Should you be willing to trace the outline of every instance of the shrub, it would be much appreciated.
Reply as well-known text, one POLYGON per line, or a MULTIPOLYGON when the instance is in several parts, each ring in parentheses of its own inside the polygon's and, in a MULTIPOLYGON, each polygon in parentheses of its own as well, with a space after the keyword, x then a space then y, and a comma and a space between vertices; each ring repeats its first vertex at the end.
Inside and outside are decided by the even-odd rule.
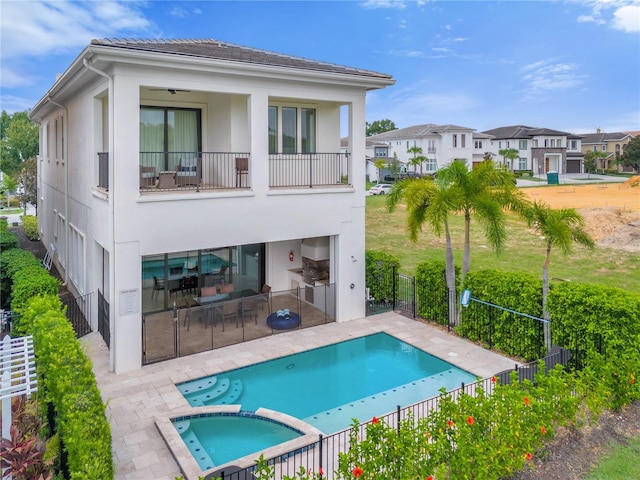
POLYGON ((18 239, 15 233, 8 231, 0 232, 0 252, 8 250, 13 248, 17 248, 19 244, 18 239))
POLYGON ((38 368, 39 384, 44 392, 46 400, 54 405, 57 416, 56 422, 61 441, 67 453, 67 461, 71 479, 113 479, 113 465, 111 449, 111 434, 105 414, 105 408, 95 381, 90 363, 75 336, 73 329, 64 314, 60 300, 53 294, 33 298, 26 303, 18 328, 21 333, 33 335, 35 353, 38 359, 38 368))
POLYGON ((2 251, 0 255, 0 296, 3 308, 8 308, 10 304, 10 299, 13 282, 13 277, 17 271, 30 266, 38 266, 41 262, 31 253, 17 248, 13 248, 6 251, 2 251))
MULTIPOLYGON (((416 272, 416 278, 417 314, 422 317, 447 326, 449 322, 448 314, 449 310, 448 303, 448 290, 446 282, 446 265, 444 261, 434 261, 432 262, 423 262, 417 265, 416 272)), ((457 267, 455 271, 457 279, 460 271, 457 267)))
POLYGON ((40 265, 35 266, 28 266, 16 272, 13 277, 12 293, 11 298, 11 309, 20 313, 26 306, 29 299, 39 295, 57 295, 59 290, 59 281, 40 265))
POLYGON ((37 217, 30 215, 25 215, 22 217, 22 221, 25 234, 29 239, 34 241, 39 239, 38 222, 37 217))
POLYGON ((394 278, 399 269, 399 260, 395 256, 379 251, 365 251, 366 275, 366 287, 370 289, 370 295, 374 297, 377 301, 391 301, 396 297, 398 285, 394 282, 394 278))

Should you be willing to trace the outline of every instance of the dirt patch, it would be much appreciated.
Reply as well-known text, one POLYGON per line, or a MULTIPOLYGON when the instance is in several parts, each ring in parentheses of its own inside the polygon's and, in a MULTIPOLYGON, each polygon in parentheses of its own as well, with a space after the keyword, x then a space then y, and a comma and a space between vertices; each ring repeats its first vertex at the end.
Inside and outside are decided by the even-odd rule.
POLYGON ((587 185, 564 185, 549 187, 536 187, 523 189, 524 193, 532 200, 540 201, 554 208, 576 208, 585 220, 585 229, 594 239, 599 246, 609 248, 632 252, 640 252, 640 176, 632 178, 621 184, 587 185))
POLYGON ((546 447, 544 451, 534 457, 531 470, 525 470, 513 476, 510 480, 581 480, 615 445, 626 445, 630 439, 640 435, 640 401, 636 401, 626 407, 619 412, 605 412, 595 424, 577 429, 562 429, 558 431, 554 440, 546 447))

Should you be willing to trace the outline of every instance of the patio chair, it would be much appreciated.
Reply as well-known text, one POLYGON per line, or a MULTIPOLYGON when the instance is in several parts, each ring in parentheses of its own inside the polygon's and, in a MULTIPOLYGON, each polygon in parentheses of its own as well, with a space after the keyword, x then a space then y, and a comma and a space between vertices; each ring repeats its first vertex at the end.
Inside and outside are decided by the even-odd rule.
POLYGON ((249 170, 249 159, 245 157, 245 158, 235 158, 236 182, 236 187, 243 187, 243 176, 248 178, 249 170))
POLYGON ((175 176, 177 186, 198 185, 200 172, 200 159, 195 157, 185 158, 179 160, 175 176))
POLYGON ((231 293, 235 291, 235 288, 233 284, 224 284, 219 287, 220 294, 221 293, 231 293))
POLYGON ((156 167, 152 166, 140 166, 140 187, 151 187, 155 186, 156 178, 157 178, 156 167))
POLYGON ((159 291, 164 291, 165 287, 165 280, 163 279, 159 279, 159 278, 155 276, 153 277, 154 281, 154 285, 152 293, 152 298, 153 300, 159 291))
POLYGON ((238 327, 238 311, 240 306, 238 301, 225 301, 219 309, 220 314, 222 322, 223 332, 224 330, 224 325, 227 319, 235 320, 236 324, 236 327, 238 327))
POLYGON ((256 325, 257 325, 258 310, 257 312, 258 298, 260 297, 255 296, 251 297, 247 297, 242 300, 242 314, 243 320, 249 316, 249 318, 253 317, 256 325))
POLYGON ((258 298, 261 304, 261 308, 264 309, 264 304, 266 303, 268 308, 268 312, 271 313, 271 286, 266 284, 262 286, 261 293, 261 294, 258 298))
POLYGON ((213 276, 213 282, 214 284, 219 283, 226 283, 226 272, 228 268, 228 266, 227 265, 223 265, 218 272, 214 273, 213 276))

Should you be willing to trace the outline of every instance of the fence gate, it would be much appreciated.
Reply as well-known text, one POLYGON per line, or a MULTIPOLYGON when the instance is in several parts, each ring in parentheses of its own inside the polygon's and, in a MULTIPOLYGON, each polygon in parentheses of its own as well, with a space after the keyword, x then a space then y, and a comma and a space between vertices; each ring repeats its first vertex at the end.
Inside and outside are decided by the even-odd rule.
POLYGON ((366 305, 366 315, 373 315, 389 311, 396 311, 411 318, 416 318, 416 286, 415 277, 408 276, 403 274, 398 274, 395 268, 385 269, 380 267, 374 272, 367 271, 366 305))
POLYGON ((416 290, 415 277, 408 276, 403 274, 398 274, 396 282, 397 282, 396 294, 394 310, 395 310, 402 314, 411 318, 416 318, 416 290))

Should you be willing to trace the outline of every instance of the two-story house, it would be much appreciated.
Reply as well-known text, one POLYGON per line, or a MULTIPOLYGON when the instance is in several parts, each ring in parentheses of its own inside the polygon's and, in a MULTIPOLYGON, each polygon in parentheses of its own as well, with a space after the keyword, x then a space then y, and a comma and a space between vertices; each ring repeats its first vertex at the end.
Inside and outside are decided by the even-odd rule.
POLYGON ((607 133, 603 132, 599 129, 594 133, 589 133, 583 134, 582 143, 582 152, 586 154, 588 151, 598 152, 602 152, 605 156, 597 160, 596 168, 599 170, 615 169, 619 172, 633 172, 633 168, 618 165, 614 162, 623 154, 625 146, 634 138, 630 133, 624 132, 615 132, 607 133))
POLYGON ((520 125, 501 127, 482 132, 493 137, 489 145, 489 149, 496 161, 503 161, 507 167, 513 171, 529 171, 536 175, 543 174, 551 171, 559 173, 579 173, 583 171, 583 160, 584 156, 581 150, 581 136, 546 128, 537 128, 520 125), (504 158, 498 152, 509 149, 516 149, 520 155, 512 164, 508 158, 504 158))
POLYGON ((453 125, 446 125, 424 124, 398 129, 368 137, 369 141, 386 144, 389 148, 388 156, 397 158, 401 164, 406 165, 407 170, 425 174, 432 174, 441 168, 456 160, 465 162, 470 168, 476 157, 476 152, 474 146, 474 129, 453 125), (418 147, 422 149, 422 155, 427 159, 421 164, 411 166, 411 159, 416 155, 408 151, 413 147, 418 147))
MULTIPOLYGON (((139 368, 146 363, 185 354, 183 342, 187 334, 195 341, 213 337, 211 324, 187 323, 187 317, 172 315, 177 310, 205 307, 204 299, 230 298, 234 292, 262 292, 265 284, 275 293, 302 287, 302 301, 318 308, 336 322, 365 316, 364 220, 365 216, 365 164, 352 160, 365 158, 365 100, 367 91, 394 84, 390 75, 209 40, 155 40, 101 39, 87 46, 31 110, 30 117, 40 124, 40 157, 38 163, 38 211, 40 233, 68 287, 79 295, 96 293, 88 317, 93 329, 101 331, 110 349, 110 369, 116 373, 139 368), (341 152, 340 131, 348 132, 348 148, 341 152), (151 355, 153 348, 165 353, 151 355)), ((240 333, 238 310, 228 312, 236 324, 226 330, 240 333)), ((266 311, 255 317, 256 328, 265 326, 266 311)), ((211 320, 225 324, 226 310, 211 320)))

